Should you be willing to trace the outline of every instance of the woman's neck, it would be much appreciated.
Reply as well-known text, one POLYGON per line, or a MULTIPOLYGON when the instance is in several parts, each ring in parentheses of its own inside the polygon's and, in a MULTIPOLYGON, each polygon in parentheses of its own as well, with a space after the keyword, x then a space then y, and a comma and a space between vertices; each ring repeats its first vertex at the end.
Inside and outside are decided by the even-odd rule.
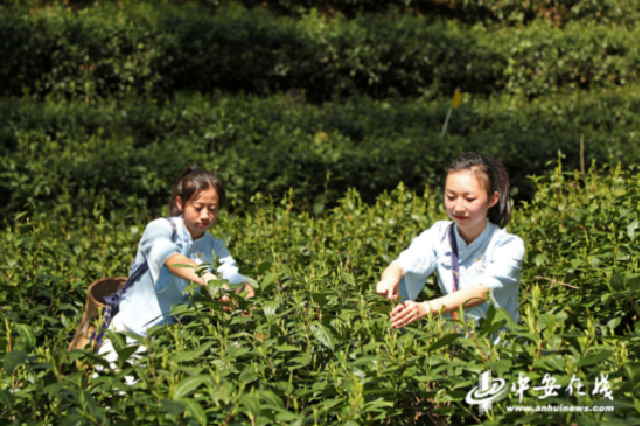
POLYGON ((460 236, 463 240, 467 246, 473 243, 484 231, 487 228, 488 224, 488 219, 485 223, 483 228, 478 231, 479 230, 472 230, 468 232, 466 232, 460 228, 457 229, 460 236))

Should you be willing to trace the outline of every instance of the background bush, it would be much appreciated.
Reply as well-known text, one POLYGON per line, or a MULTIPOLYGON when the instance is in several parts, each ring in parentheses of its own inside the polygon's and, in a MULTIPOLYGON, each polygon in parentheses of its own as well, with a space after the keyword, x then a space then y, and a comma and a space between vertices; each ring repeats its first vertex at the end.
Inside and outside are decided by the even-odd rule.
POLYGON ((499 158, 506 164, 516 200, 530 200, 534 189, 526 177, 544 170, 545 164, 562 150, 569 168, 580 168, 580 140, 584 137, 587 166, 593 159, 610 164, 632 164, 636 156, 639 103, 636 91, 617 91, 604 95, 583 94, 530 101, 521 96, 500 96, 486 100, 469 95, 453 114, 445 140, 439 139, 449 100, 432 101, 422 98, 410 102, 400 99, 373 100, 366 97, 318 106, 297 103, 282 95, 261 99, 251 96, 217 94, 211 98, 198 95, 181 95, 164 106, 147 97, 90 104, 60 100, 43 103, 28 100, 0 100, 0 164, 3 170, 0 182, 0 213, 6 217, 32 200, 51 210, 69 202, 74 208, 91 207, 104 196, 112 209, 125 208, 132 198, 144 200, 156 215, 166 203, 176 176, 185 164, 197 164, 217 171, 227 184, 233 211, 244 211, 257 191, 278 199, 293 187, 300 207, 322 200, 333 202, 350 187, 357 187, 369 204, 383 191, 393 189, 399 181, 420 192, 426 185, 440 189, 444 169, 460 152, 477 151, 499 158))
MULTIPOLYGON (((307 100, 315 103, 364 94, 381 99, 394 94, 412 97, 450 95, 457 86, 464 92, 484 94, 501 91, 536 97, 579 88, 592 90, 635 83, 640 69, 638 58, 639 31, 635 22, 626 24, 592 19, 574 19, 559 29, 546 19, 533 20, 526 26, 508 26, 502 20, 471 25, 439 18, 437 14, 401 13, 392 8, 381 13, 359 13, 349 20, 340 13, 329 19, 313 9, 311 13, 277 16, 264 7, 245 8, 232 1, 228 7, 212 8, 196 4, 180 7, 174 5, 121 2, 116 4, 108 3, 86 9, 6 7, 0 13, 0 36, 5 42, 0 51, 4 63, 1 69, 0 93, 19 97, 28 89, 31 94, 63 93, 69 97, 86 98, 123 93, 131 87, 160 99, 171 98, 177 89, 211 93, 216 89, 251 92, 263 95, 293 88, 305 90, 307 100)), ((621 10, 637 17, 638 11, 624 2, 617 6, 612 2, 600 12, 617 16, 621 10)), ((586 10, 586 0, 571 7, 586 10)))

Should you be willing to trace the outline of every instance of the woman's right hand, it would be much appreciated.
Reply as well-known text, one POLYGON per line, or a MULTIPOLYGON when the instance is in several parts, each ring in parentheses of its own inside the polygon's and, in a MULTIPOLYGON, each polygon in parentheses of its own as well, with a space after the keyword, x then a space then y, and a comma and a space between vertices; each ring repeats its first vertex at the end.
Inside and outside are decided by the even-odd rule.
POLYGON ((382 280, 377 283, 376 291, 377 289, 377 294, 382 295, 391 300, 397 300, 399 296, 399 292, 398 290, 399 284, 399 280, 391 278, 382 279, 382 280))
POLYGON ((210 272, 204 272, 202 276, 203 281, 203 285, 207 285, 209 281, 218 279, 216 275, 210 272))

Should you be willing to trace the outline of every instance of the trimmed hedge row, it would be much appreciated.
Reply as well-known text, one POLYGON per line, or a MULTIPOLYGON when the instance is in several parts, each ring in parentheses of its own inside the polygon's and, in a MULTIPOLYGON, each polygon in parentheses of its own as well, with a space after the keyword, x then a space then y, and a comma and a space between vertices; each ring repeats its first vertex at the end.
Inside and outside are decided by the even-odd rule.
POLYGON ((349 188, 358 187, 367 203, 384 190, 393 189, 399 181, 420 192, 425 184, 440 187, 443 169, 462 151, 476 151, 495 156, 506 162, 517 199, 529 199, 532 191, 526 175, 539 174, 561 149, 570 168, 579 168, 580 138, 585 138, 587 164, 596 159, 600 164, 618 160, 626 164, 635 160, 640 116, 639 87, 630 90, 530 101, 518 96, 486 100, 465 96, 462 105, 452 115, 445 140, 439 139, 449 102, 386 100, 381 102, 365 98, 345 104, 327 104, 321 107, 298 104, 281 95, 265 99, 217 94, 214 98, 182 95, 166 107, 145 99, 99 102, 89 107, 81 102, 37 103, 25 98, 17 102, 0 100, 0 216, 20 210, 25 202, 39 200, 53 210, 69 202, 80 210, 99 201, 111 209, 133 202, 157 209, 166 203, 173 181, 182 167, 194 163, 218 172, 229 187, 229 198, 237 209, 242 209, 258 191, 280 197, 293 186, 297 200, 311 204, 325 197, 330 201, 349 188), (326 192, 327 174, 332 175, 326 192))
POLYGON ((566 89, 610 87, 636 81, 640 70, 638 50, 640 29, 601 25, 590 21, 572 22, 561 30, 540 19, 523 28, 471 27, 455 22, 393 12, 381 15, 362 14, 351 20, 337 18, 330 21, 315 12, 294 18, 274 16, 264 8, 247 9, 236 4, 214 10, 194 5, 178 7, 143 4, 127 6, 101 5, 76 13, 60 7, 32 12, 32 16, 13 8, 0 15, 0 55, 4 60, 0 68, 0 93, 21 97, 25 90, 43 95, 52 92, 89 99, 131 89, 150 93, 157 98, 171 97, 176 90, 215 91, 245 91, 263 94, 295 88, 305 90, 307 100, 315 103, 364 93, 377 99, 393 95, 411 96, 449 94, 458 86, 465 92, 486 94, 503 90, 535 97, 566 89))

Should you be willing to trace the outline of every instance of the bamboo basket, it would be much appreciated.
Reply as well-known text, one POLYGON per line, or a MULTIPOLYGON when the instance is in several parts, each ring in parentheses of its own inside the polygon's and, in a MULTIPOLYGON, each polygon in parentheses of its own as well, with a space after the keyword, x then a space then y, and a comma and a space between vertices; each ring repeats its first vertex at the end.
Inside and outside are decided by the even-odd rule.
POLYGON ((84 313, 81 322, 78 327, 74 337, 69 346, 68 350, 84 349, 89 342, 91 336, 97 327, 91 323, 98 317, 101 308, 105 309, 104 297, 112 294, 116 292, 126 284, 127 277, 117 277, 115 278, 106 278, 95 281, 91 284, 88 290, 84 313))

